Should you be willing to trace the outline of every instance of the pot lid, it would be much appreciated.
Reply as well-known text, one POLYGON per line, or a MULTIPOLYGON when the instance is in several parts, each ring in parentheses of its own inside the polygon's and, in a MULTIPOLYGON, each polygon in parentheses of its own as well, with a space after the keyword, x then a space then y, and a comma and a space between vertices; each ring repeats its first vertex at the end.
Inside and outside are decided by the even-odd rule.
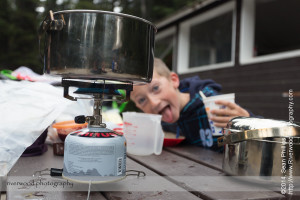
POLYGON ((247 140, 256 139, 268 138, 273 137, 291 137, 300 136, 300 127, 298 124, 279 120, 270 119, 266 119, 247 117, 236 117, 229 121, 227 128, 224 129, 224 136, 219 138, 218 139, 218 145, 221 146, 225 144, 239 142, 247 140))

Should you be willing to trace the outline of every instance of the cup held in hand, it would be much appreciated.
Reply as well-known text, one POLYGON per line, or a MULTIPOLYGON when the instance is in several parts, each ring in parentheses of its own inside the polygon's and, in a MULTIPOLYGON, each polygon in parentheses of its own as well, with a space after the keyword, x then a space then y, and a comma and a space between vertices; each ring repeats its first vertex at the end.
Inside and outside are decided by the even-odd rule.
MULTIPOLYGON (((233 93, 228 93, 230 94, 225 94, 214 96, 206 97, 203 101, 207 115, 209 118, 214 115, 211 114, 211 110, 220 109, 224 109, 226 108, 222 105, 219 105, 214 102, 217 100, 223 100, 235 103, 235 94, 233 93)), ((213 121, 209 119, 208 120, 211 128, 212 134, 212 136, 218 136, 223 135, 222 132, 222 128, 218 127, 215 126, 213 121)))

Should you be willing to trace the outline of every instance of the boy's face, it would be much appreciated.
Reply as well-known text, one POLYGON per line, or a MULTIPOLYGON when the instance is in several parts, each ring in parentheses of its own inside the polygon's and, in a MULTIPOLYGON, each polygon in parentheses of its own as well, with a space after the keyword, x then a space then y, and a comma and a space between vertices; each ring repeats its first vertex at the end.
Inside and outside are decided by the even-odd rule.
POLYGON ((154 70, 152 82, 148 84, 140 86, 134 86, 131 94, 131 98, 135 103, 137 107, 146 113, 157 114, 162 114, 162 120, 169 123, 173 123, 177 121, 179 117, 180 111, 180 101, 178 88, 179 84, 179 79, 177 74, 171 72, 169 79, 163 76, 158 75, 154 70))

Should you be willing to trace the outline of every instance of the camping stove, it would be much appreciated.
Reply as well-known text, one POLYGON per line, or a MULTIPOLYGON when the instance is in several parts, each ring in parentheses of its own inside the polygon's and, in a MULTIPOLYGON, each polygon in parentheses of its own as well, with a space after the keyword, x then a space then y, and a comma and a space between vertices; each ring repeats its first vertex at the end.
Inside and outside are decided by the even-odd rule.
POLYGON ((125 178, 126 174, 126 141, 123 135, 107 128, 105 123, 102 122, 101 110, 103 101, 110 101, 115 100, 118 102, 123 102, 129 100, 130 91, 132 91, 132 83, 129 82, 125 83, 110 83, 106 84, 106 81, 86 82, 62 79, 62 84, 64 88, 64 97, 72 100, 76 100, 81 97, 73 97, 68 94, 70 85, 80 88, 73 93, 92 96, 87 98, 93 98, 94 100, 93 116, 83 116, 83 115, 75 117, 75 122, 81 124, 88 122, 88 127, 71 133, 66 137, 64 153, 64 164, 62 176, 64 178, 74 182, 89 182, 96 183, 116 181, 125 178), (124 98, 119 92, 119 90, 126 90, 126 95, 124 98))
MULTIPOLYGON (((88 127, 84 129, 70 133, 65 140, 63 177, 72 181, 93 183, 115 181, 125 177, 126 169, 126 141, 123 135, 108 129, 102 121, 101 108, 103 101, 110 101, 115 99, 119 102, 128 101, 134 84, 142 84, 151 81, 153 73, 154 51, 154 37, 157 30, 151 22, 134 16, 118 13, 96 10, 66 10, 55 12, 50 11, 39 28, 40 39, 45 32, 44 61, 44 72, 53 75, 62 77, 62 85, 64 89, 64 97, 74 101, 79 97, 69 96, 69 87, 73 86, 79 88, 75 93, 87 95, 94 100, 94 111, 93 116, 76 116, 75 123, 88 123, 88 127), (126 90, 124 98, 117 90, 126 90)), ((55 170, 51 170, 52 175, 56 174, 55 170)))

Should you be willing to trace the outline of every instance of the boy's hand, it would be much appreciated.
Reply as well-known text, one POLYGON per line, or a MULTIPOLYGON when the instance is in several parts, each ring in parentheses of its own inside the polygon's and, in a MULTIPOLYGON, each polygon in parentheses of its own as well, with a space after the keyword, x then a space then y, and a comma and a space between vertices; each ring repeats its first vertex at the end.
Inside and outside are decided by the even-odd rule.
POLYGON ((221 109, 211 110, 211 114, 216 116, 211 116, 210 118, 213 122, 214 120, 214 125, 220 127, 225 128, 228 122, 234 117, 241 116, 248 117, 250 116, 248 112, 249 111, 247 111, 238 105, 232 102, 227 101, 223 100, 216 100, 215 103, 221 105, 226 106, 226 108, 225 109, 221 109))

